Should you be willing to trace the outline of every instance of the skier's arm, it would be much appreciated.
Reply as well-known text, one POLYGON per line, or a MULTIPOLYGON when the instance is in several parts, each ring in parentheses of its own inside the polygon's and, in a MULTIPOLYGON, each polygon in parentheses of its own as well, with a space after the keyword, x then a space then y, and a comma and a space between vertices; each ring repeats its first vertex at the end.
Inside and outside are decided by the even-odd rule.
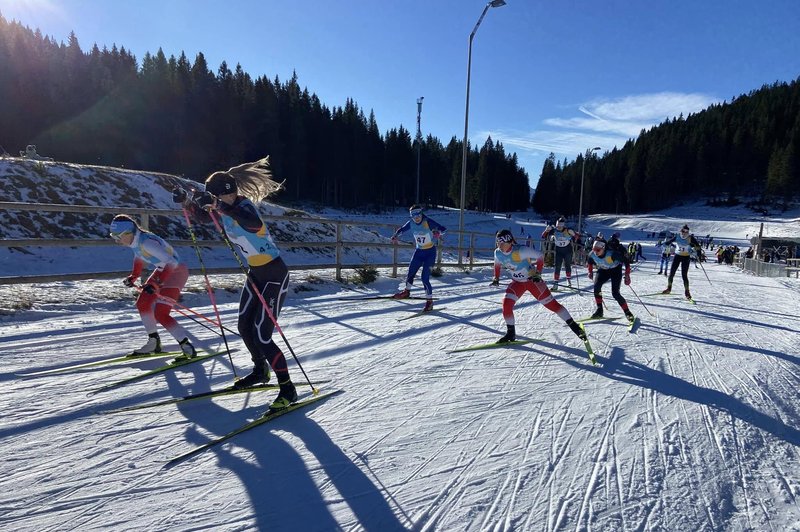
POLYGON ((546 239, 553 230, 553 227, 549 225, 545 227, 545 229, 541 235, 542 240, 543 239, 546 239))
POLYGON ((396 230, 392 237, 392 239, 396 239, 402 234, 409 230, 410 228, 411 221, 407 221, 407 222, 396 230))
POLYGON ((440 237, 441 236, 445 233, 447 229, 443 226, 435 221, 429 218, 427 218, 428 224, 432 232, 438 232, 440 237))
POLYGON ((217 201, 217 209, 222 213, 231 218, 238 223, 240 227, 251 233, 255 233, 262 229, 263 223, 255 207, 248 201, 237 202, 232 205, 228 205, 223 202, 217 201))

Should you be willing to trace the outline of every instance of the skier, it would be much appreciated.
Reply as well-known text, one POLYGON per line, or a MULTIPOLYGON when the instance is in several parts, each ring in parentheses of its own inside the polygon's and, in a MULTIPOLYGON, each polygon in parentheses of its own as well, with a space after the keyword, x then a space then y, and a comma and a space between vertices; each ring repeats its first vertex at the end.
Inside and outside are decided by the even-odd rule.
POLYGON ((552 239, 555 245, 554 269, 554 282, 552 290, 557 292, 560 276, 562 261, 564 264, 568 286, 571 286, 571 277, 572 271, 571 266, 573 258, 573 243, 577 238, 575 231, 566 227, 564 218, 560 217, 556 222, 555 227, 551 225, 547 226, 541 236, 545 240, 552 239))
POLYGON ((624 278, 625 286, 630 285, 630 263, 624 248, 614 236, 607 242, 602 239, 597 239, 593 244, 592 250, 587 258, 588 278, 594 280, 594 295, 597 308, 590 318, 595 319, 603 317, 603 301, 601 292, 603 284, 610 280, 612 289, 612 295, 619 305, 630 322, 634 321, 634 316, 628 308, 627 302, 620 292, 620 283, 623 278, 623 266, 625 267, 624 278), (594 266, 598 267, 597 278, 594 278, 594 266))
POLYGON ((214 172, 205 180, 205 194, 189 199, 177 192, 174 200, 183 202, 199 222, 210 221, 208 212, 215 211, 220 214, 225 234, 246 258, 248 266, 247 279, 240 297, 238 324, 238 330, 251 356, 254 366, 250 374, 235 381, 234 388, 241 389, 268 382, 271 377, 269 366, 274 370, 280 387, 278 395, 270 406, 270 410, 281 410, 297 400, 296 388, 291 380, 284 354, 272 339, 274 326, 254 288, 260 292, 276 321, 288 292, 289 275, 287 267, 255 205, 281 188, 280 184, 272 180, 268 157, 258 161, 242 164, 225 171, 214 172))
POLYGON ((162 352, 161 342, 157 329, 159 322, 178 341, 182 353, 175 360, 184 360, 196 357, 197 353, 189 339, 187 331, 170 315, 171 305, 159 299, 159 295, 177 300, 188 278, 188 269, 185 264, 180 263, 178 255, 168 243, 156 235, 143 229, 129 216, 120 214, 115 216, 110 225, 110 235, 118 244, 130 247, 134 254, 132 273, 123 280, 124 286, 133 287, 147 263, 155 267, 152 273, 142 285, 142 289, 136 301, 136 306, 145 329, 149 337, 144 346, 133 351, 132 357, 162 352))
POLYGON ((579 324, 574 321, 567 309, 554 299, 546 284, 542 280, 540 273, 543 267, 543 257, 540 252, 517 244, 511 232, 505 228, 496 233, 496 244, 497 248, 494 253, 494 276, 490 285, 499 286, 500 267, 504 268, 510 272, 512 280, 506 290, 503 302, 503 315, 507 328, 506 334, 496 342, 497 344, 515 341, 515 319, 513 309, 518 299, 526 292, 530 292, 546 308, 560 317, 581 340, 586 341, 586 334, 579 324))
POLYGON ((392 296, 395 299, 404 299, 410 297, 410 290, 413 285, 414 279, 420 267, 422 267, 421 279, 426 293, 427 300, 423 312, 433 311, 432 287, 430 283, 431 269, 436 259, 437 251, 436 243, 444 235, 446 228, 424 214, 422 206, 418 205, 412 205, 409 210, 410 220, 396 230, 391 239, 393 243, 397 242, 399 236, 411 229, 414 239, 416 249, 410 261, 405 283, 405 288, 392 296))
POLYGON ((668 276, 668 271, 669 261, 673 253, 673 243, 668 243, 663 242, 658 245, 661 249, 661 256, 659 266, 659 270, 658 274, 668 276))
POLYGON ((691 258, 699 256, 700 250, 700 243, 690 234, 688 225, 684 225, 681 229, 679 234, 672 237, 664 242, 664 244, 674 244, 676 248, 675 256, 673 260, 668 278, 668 283, 667 288, 661 293, 670 294, 675 274, 680 265, 685 292, 685 296, 688 300, 692 298, 689 288, 688 272, 691 258))

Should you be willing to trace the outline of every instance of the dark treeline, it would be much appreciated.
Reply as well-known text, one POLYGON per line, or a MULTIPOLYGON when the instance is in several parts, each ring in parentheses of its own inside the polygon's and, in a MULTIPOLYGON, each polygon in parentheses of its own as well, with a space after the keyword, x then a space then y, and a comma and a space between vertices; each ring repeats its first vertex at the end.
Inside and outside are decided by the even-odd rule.
POLYGON ((740 195, 786 200, 800 191, 800 78, 790 83, 775 83, 734 99, 731 103, 716 104, 699 113, 666 121, 648 131, 642 131, 636 140, 629 140, 623 147, 601 155, 580 155, 571 163, 557 161, 552 154, 545 162, 533 199, 534 210, 544 213, 555 211, 567 214, 578 214, 582 167, 585 163, 583 214, 644 212, 666 207, 682 199, 702 194, 735 202, 740 195))
MULTIPOLYGON (((299 86, 296 74, 288 81, 249 76, 238 64, 232 71, 224 61, 213 74, 201 52, 191 63, 184 55, 166 57, 160 48, 155 55, 147 53, 140 62, 125 48, 93 46, 88 53, 83 52, 74 33, 63 43, 0 16, 0 147, 14 154, 29 144, 36 144, 41 153, 59 160, 132 168, 178 174, 200 180, 209 172, 270 155, 275 177, 285 181, 284 199, 302 199, 333 206, 408 205, 416 199, 417 149, 415 134, 400 126, 381 134, 373 113, 367 116, 351 98, 341 107, 326 107, 316 95, 299 86)), ((468 153, 466 207, 501 211, 526 209, 529 205, 528 177, 515 156, 505 153, 503 146, 488 139, 482 147, 471 147, 468 153)), ((462 143, 454 137, 446 145, 429 134, 420 144, 420 202, 460 206, 462 143)))

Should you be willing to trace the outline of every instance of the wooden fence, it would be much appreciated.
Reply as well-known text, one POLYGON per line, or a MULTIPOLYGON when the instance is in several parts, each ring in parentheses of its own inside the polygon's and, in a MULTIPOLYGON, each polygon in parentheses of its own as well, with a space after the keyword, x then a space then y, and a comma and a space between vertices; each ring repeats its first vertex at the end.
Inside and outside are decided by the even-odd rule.
MULTIPOLYGON (((344 241, 342 237, 344 226, 384 227, 394 229, 397 225, 351 220, 335 220, 310 217, 263 215, 266 221, 276 221, 281 220, 304 224, 322 224, 335 226, 335 240, 315 242, 275 241, 282 249, 301 248, 332 248, 334 261, 323 264, 289 264, 289 270, 335 269, 337 280, 342 280, 342 270, 363 268, 365 264, 344 264, 343 252, 346 247, 392 248, 393 252, 392 262, 378 263, 369 262, 369 266, 380 268, 391 268, 391 277, 397 277, 397 269, 405 264, 397 261, 400 249, 413 247, 407 244, 396 243, 344 241)), ((183 219, 182 211, 175 209, 157 209, 33 203, 0 202, 0 209, 14 211, 107 214, 126 214, 138 218, 142 227, 147 230, 151 216, 163 216, 183 219)), ((440 243, 437 264, 441 267, 455 267, 459 268, 492 265, 491 261, 475 261, 476 253, 492 253, 495 247, 480 248, 476 246, 477 237, 489 237, 494 241, 494 233, 465 231, 463 240, 467 243, 463 249, 440 243), (442 258, 442 251, 457 252, 458 262, 445 262, 442 258)), ((16 284, 93 279, 111 279, 127 276, 129 271, 107 271, 50 275, 24 275, 0 277, 0 284, 16 284)), ((20 248, 33 246, 46 247, 88 247, 113 245, 108 239, 6 239, 0 241, 0 246, 20 248)), ((216 274, 241 272, 238 267, 225 268, 207 268, 208 273, 216 274)), ((198 243, 203 247, 213 247, 226 246, 221 240, 202 240, 198 243)), ((192 241, 169 239, 173 246, 192 246, 192 241)), ((200 270, 192 269, 189 273, 200 274, 200 270)), ((447 231, 458 235, 458 229, 447 231)))

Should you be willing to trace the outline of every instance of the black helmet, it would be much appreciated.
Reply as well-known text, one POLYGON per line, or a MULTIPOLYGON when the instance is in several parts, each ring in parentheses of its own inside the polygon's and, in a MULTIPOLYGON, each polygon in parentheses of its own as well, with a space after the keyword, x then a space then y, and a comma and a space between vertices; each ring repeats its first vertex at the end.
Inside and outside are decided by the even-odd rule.
POLYGON ((501 229, 496 234, 496 243, 515 243, 515 240, 511 231, 507 229, 501 229))
POLYGON ((206 193, 207 192, 215 196, 219 196, 237 192, 237 184, 235 179, 227 172, 215 172, 205 180, 206 193))

